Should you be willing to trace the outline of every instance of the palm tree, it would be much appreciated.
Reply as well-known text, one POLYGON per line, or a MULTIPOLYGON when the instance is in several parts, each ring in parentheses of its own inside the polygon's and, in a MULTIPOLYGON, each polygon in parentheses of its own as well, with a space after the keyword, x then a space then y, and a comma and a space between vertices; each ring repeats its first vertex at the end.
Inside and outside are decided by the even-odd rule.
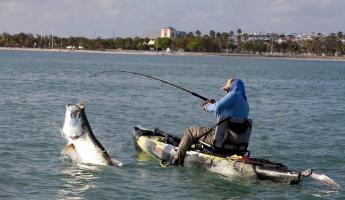
POLYGON ((342 39, 343 37, 343 32, 341 31, 340 30, 337 34, 338 39, 342 39))
POLYGON ((211 39, 214 39, 215 37, 215 31, 213 30, 211 30, 209 34, 211 39))
POLYGON ((242 30, 239 28, 237 31, 237 42, 238 48, 240 46, 242 38, 242 30))
POLYGON ((221 38, 222 48, 228 50, 229 38, 229 33, 225 32, 221 33, 221 38))
POLYGON ((5 32, 2 34, 2 38, 4 47, 7 47, 8 45, 9 40, 10 36, 10 34, 5 32))
POLYGON ((187 35, 187 37, 194 37, 194 36, 193 32, 189 32, 187 35))
POLYGON ((196 34, 199 38, 201 35, 201 33, 198 29, 196 32, 195 30, 195 36, 196 34))

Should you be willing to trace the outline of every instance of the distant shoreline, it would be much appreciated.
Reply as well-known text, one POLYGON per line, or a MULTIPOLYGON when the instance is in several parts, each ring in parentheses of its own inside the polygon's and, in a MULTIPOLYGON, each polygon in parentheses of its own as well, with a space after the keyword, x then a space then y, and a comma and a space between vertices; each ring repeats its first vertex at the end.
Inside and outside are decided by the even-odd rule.
POLYGON ((116 50, 111 49, 101 50, 77 50, 59 49, 25 48, 1 47, 0 46, 0 50, 15 51, 21 51, 52 52, 56 52, 79 53, 88 53, 111 54, 117 54, 140 55, 155 55, 178 56, 221 56, 238 57, 257 58, 280 59, 300 60, 323 61, 345 61, 345 56, 340 57, 330 56, 305 55, 298 55, 276 54, 272 55, 264 54, 256 54, 234 53, 220 53, 198 52, 169 52, 161 51, 155 52, 157 51, 135 50, 116 50))

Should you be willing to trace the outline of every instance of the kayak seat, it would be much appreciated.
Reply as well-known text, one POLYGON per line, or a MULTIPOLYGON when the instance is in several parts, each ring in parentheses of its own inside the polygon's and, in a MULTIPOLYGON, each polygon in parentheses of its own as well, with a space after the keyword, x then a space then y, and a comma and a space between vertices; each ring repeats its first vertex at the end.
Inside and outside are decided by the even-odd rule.
POLYGON ((252 127, 252 119, 231 117, 227 119, 224 117, 218 118, 218 124, 215 129, 215 133, 213 139, 213 144, 208 144, 201 141, 201 142, 208 150, 213 151, 217 154, 226 155, 234 155, 232 154, 242 155, 249 154, 249 151, 247 150, 249 141, 251 135, 252 127))

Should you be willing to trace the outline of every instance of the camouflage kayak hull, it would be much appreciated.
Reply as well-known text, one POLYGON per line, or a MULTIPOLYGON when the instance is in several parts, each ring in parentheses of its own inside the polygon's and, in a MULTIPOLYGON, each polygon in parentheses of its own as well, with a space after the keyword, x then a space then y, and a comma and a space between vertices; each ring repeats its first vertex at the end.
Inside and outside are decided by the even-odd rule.
MULTIPOLYGON (((203 168, 212 172, 220 174, 228 177, 241 176, 258 178, 264 180, 270 180, 276 182, 288 184, 298 184, 302 179, 302 172, 298 171, 290 171, 287 167, 280 163, 276 163, 263 159, 251 158, 248 156, 241 156, 233 155, 225 156, 215 155, 198 150, 191 150, 187 152, 184 162, 184 167, 203 168)), ((174 144, 172 136, 157 134, 154 131, 146 130, 142 128, 135 127, 133 131, 133 138, 137 149, 161 161, 168 161, 172 159, 176 153, 178 145, 174 144)))

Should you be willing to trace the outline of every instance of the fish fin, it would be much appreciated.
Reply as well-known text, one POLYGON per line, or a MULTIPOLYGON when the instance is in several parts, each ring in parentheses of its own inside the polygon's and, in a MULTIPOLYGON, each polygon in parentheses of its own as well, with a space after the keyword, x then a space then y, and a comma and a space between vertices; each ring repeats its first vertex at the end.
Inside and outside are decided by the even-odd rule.
POLYGON ((302 172, 301 173, 302 176, 306 177, 310 177, 322 183, 331 187, 336 190, 340 190, 341 188, 341 186, 332 179, 324 174, 320 174, 316 173, 313 169, 309 169, 302 172))
POLYGON ((111 159, 111 164, 114 166, 119 166, 119 167, 123 166, 123 163, 120 161, 115 159, 111 159))
POLYGON ((73 160, 77 162, 79 161, 77 152, 76 151, 75 146, 71 143, 72 144, 68 144, 62 149, 61 154, 62 155, 66 155, 68 156, 73 160))
POLYGON ((66 135, 64 134, 66 133, 64 133, 62 128, 60 128, 60 132, 61 136, 67 139, 66 135))
POLYGON ((331 187, 336 190, 340 190, 341 188, 341 186, 329 177, 324 174, 318 174, 314 172, 309 176, 312 178, 319 181, 320 182, 331 187))

